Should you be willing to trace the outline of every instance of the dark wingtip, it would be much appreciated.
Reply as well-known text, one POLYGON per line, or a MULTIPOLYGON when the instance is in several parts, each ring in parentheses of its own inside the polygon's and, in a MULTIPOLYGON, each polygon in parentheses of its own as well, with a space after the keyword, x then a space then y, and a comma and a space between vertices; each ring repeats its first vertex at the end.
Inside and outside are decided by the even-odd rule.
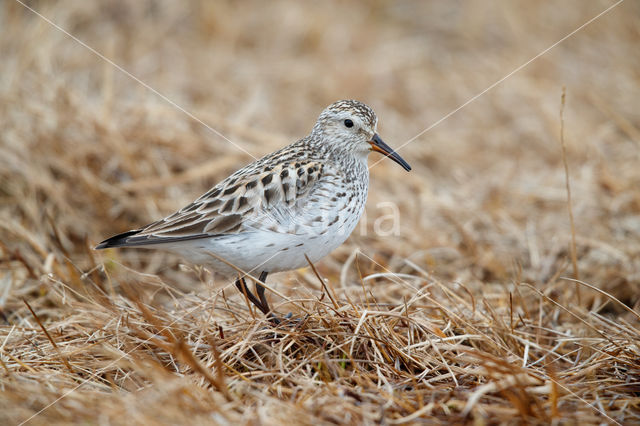
POLYGON ((97 245, 94 249, 97 250, 109 248, 120 247, 128 246, 127 241, 129 237, 138 234, 141 230, 133 230, 113 236, 103 241, 97 245))

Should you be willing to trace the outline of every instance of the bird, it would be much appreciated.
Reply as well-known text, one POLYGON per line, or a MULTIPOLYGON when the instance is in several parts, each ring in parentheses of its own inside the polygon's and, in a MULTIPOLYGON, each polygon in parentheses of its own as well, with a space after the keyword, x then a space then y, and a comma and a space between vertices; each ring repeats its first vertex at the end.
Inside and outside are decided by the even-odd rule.
POLYGON ((137 229, 118 234, 99 243, 95 248, 100 249, 127 247, 161 249, 176 253, 193 263, 207 266, 224 276, 234 278, 239 291, 268 318, 279 324, 267 301, 264 287, 268 274, 298 269, 324 257, 343 243, 353 231, 364 211, 369 185, 368 155, 375 151, 396 162, 408 172, 411 166, 381 139, 377 132, 377 116, 369 106, 357 100, 340 100, 326 107, 319 116, 309 135, 251 163, 227 177, 190 204, 164 218, 137 229), (255 284, 255 295, 250 291, 244 277, 258 271, 260 275, 255 284))

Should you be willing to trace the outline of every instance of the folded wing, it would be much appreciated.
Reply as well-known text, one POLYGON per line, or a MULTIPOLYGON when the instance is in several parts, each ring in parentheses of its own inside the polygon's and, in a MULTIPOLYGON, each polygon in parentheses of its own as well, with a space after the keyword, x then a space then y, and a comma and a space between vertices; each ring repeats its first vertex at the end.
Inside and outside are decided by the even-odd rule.
POLYGON ((313 191, 318 188, 318 182, 325 177, 331 179, 333 174, 325 172, 323 165, 318 161, 295 161, 290 158, 283 158, 275 166, 263 167, 265 161, 274 162, 271 156, 249 165, 230 176, 192 203, 171 215, 137 230, 129 231, 112 237, 100 243, 95 249, 114 247, 131 247, 163 244, 247 232, 254 230, 268 230, 274 232, 294 232, 296 220, 304 214, 305 206, 314 201, 313 191))

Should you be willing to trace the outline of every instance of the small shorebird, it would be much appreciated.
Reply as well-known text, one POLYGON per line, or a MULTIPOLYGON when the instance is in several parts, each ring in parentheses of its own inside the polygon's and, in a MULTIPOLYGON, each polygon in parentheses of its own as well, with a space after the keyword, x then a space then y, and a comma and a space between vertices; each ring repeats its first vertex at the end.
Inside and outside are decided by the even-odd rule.
POLYGON ((307 264, 305 253, 313 263, 320 259, 343 243, 355 227, 363 212, 368 191, 369 177, 367 158, 371 151, 381 152, 408 171, 412 168, 376 134, 377 118, 371 107, 354 100, 341 100, 327 107, 321 114, 309 135, 244 167, 222 181, 192 203, 169 216, 139 229, 116 235, 100 243, 95 249, 118 247, 160 248, 178 253, 194 263, 209 265, 224 276, 237 276, 236 287, 263 313, 273 319, 264 292, 264 283, 269 273, 297 269, 307 264), (255 282, 256 294, 251 293, 238 269, 247 273, 260 272, 259 282, 255 282))

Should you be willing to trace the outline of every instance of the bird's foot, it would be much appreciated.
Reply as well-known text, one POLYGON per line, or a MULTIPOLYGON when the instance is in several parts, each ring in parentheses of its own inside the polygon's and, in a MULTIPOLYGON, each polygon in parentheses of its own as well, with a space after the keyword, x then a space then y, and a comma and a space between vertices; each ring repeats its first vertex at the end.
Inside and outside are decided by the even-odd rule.
POLYGON ((290 327, 292 326, 297 327, 305 323, 309 316, 310 315, 305 315, 301 317, 294 317, 292 311, 283 316, 279 316, 271 312, 266 317, 273 326, 286 326, 290 327))

